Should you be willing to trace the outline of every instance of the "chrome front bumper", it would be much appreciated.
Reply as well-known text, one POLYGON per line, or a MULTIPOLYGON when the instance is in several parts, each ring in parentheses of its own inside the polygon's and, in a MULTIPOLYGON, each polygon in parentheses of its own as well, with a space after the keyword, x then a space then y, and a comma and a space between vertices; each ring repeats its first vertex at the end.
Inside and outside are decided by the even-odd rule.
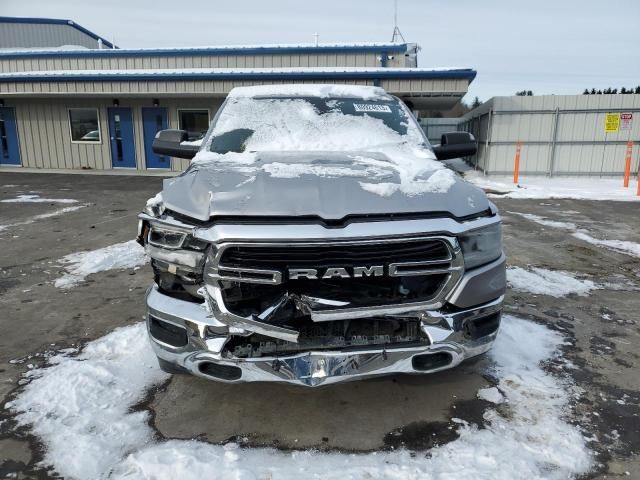
POLYGON ((499 321, 499 315, 502 308, 503 296, 476 307, 451 313, 431 310, 422 312, 421 328, 429 343, 415 346, 376 348, 363 347, 359 349, 311 351, 286 355, 249 358, 235 358, 223 349, 225 344, 232 335, 247 335, 251 332, 230 326, 216 319, 206 305, 183 301, 164 295, 154 286, 147 291, 147 326, 152 346, 158 358, 195 375, 214 380, 232 383, 256 381, 280 382, 308 386, 317 386, 376 376, 400 373, 429 373, 452 368, 464 360, 481 354, 489 350, 497 335, 497 329, 486 335, 474 335, 472 326, 483 320, 499 321), (155 337, 150 331, 153 319, 173 325, 185 333, 185 346, 173 346, 155 337))

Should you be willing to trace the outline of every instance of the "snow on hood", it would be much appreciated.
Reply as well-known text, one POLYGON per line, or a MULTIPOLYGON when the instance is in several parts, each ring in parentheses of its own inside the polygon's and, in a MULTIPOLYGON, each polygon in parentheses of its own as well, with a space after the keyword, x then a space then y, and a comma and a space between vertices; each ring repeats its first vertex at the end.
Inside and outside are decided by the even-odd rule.
POLYGON ((177 178, 165 180, 163 198, 168 209, 201 220, 219 215, 282 216, 320 216, 326 219, 341 219, 348 215, 367 214, 447 212, 462 218, 488 209, 488 202, 480 189, 467 184, 435 158, 418 126, 403 107, 377 87, 318 85, 285 85, 234 89, 217 118, 215 126, 187 171, 177 178), (213 153, 212 143, 226 135, 233 140, 234 149, 243 146, 243 153, 213 153), (276 93, 293 96, 307 94, 317 98, 321 103, 300 98, 255 98, 259 94, 272 95, 276 93), (351 98, 344 100, 337 98, 339 94, 370 98, 385 94, 384 100, 359 104, 351 98), (357 107, 362 109, 359 114, 349 113, 357 107), (330 97, 323 104, 322 95, 330 97))
MULTIPOLYGON (((220 155, 209 153, 202 155, 180 176, 165 180, 162 198, 166 208, 205 222, 213 216, 319 216, 325 219, 342 219, 349 215, 405 213, 446 212, 461 217, 484 211, 490 206, 482 190, 464 181, 451 171, 443 168, 423 168, 402 169, 384 153, 300 152, 260 152, 220 155)), ((416 163, 423 161, 429 166, 430 159, 416 157, 416 163)))

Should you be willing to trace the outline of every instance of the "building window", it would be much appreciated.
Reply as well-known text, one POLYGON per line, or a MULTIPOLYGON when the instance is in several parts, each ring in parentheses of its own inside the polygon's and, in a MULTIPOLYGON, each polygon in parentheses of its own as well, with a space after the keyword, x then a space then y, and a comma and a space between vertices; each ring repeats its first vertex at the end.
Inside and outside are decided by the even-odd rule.
POLYGON ((192 141, 202 139, 206 133, 209 127, 209 110, 178 110, 179 124, 179 129, 187 131, 189 140, 192 141))
POLYGON ((98 113, 98 109, 91 109, 80 108, 76 109, 69 109, 69 120, 72 142, 93 143, 100 143, 101 139, 98 113))

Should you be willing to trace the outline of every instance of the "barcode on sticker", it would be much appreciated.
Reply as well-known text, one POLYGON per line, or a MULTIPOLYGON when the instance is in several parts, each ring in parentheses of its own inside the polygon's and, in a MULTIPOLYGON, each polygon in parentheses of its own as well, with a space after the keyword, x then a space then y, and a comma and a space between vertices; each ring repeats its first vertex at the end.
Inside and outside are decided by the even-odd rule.
POLYGON ((356 112, 365 112, 386 113, 391 113, 391 109, 388 105, 370 104, 354 104, 354 108, 356 112))

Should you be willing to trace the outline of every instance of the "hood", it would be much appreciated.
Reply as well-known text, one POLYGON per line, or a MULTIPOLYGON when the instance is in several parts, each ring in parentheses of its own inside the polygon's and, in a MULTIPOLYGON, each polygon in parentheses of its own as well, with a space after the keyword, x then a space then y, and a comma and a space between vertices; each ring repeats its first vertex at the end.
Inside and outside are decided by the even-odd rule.
POLYGON ((214 161, 196 161, 180 176, 165 180, 162 196, 166 208, 201 221, 206 221, 215 216, 277 216, 281 217, 318 216, 326 220, 339 220, 349 215, 446 212, 456 217, 463 217, 486 211, 490 205, 483 191, 446 169, 438 169, 422 172, 411 181, 403 183, 400 174, 388 157, 381 153, 303 152, 260 152, 236 157, 232 155, 220 156, 214 161))

